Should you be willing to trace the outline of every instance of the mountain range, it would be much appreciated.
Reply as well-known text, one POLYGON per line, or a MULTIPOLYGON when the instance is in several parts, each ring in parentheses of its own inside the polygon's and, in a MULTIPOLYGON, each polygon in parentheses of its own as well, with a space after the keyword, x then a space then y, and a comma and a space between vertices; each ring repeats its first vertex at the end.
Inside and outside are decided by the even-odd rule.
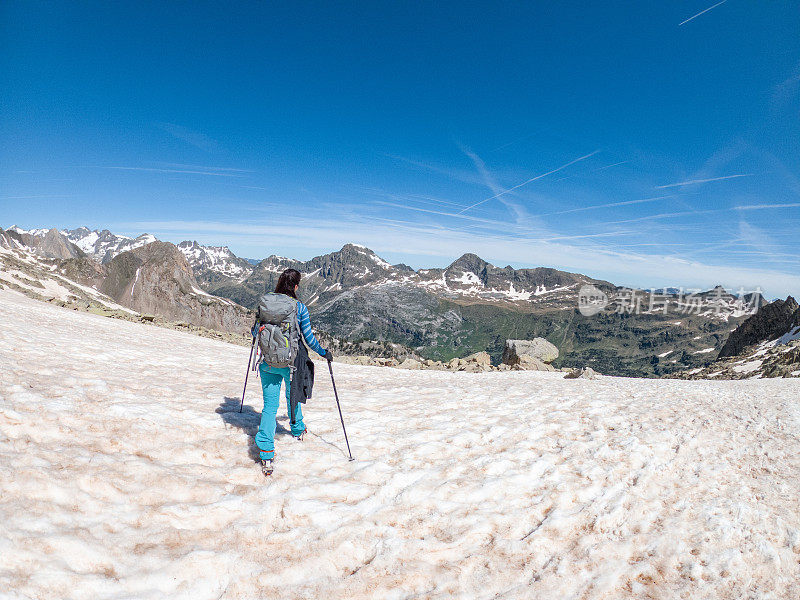
POLYGON ((347 244, 337 251, 304 261, 273 255, 257 262, 238 257, 226 247, 206 246, 190 240, 173 245, 146 234, 133 238, 83 227, 72 230, 24 230, 14 226, 1 233, 0 245, 47 262, 49 271, 106 296, 110 301, 138 312, 145 311, 222 330, 247 330, 247 310, 265 290, 273 289, 280 272, 291 267, 303 273, 300 296, 311 310, 315 326, 332 337, 350 341, 374 340, 404 345, 423 357, 445 360, 485 350, 498 361, 506 339, 547 338, 561 350, 556 366, 590 366, 606 374, 657 376, 707 364, 725 343, 730 332, 764 302, 760 296, 736 297, 720 287, 687 296, 680 290, 633 290, 581 274, 543 267, 524 269, 494 266, 474 254, 465 254, 445 268, 415 269, 403 264, 391 265, 365 246, 347 244), (607 299, 607 305, 588 317, 578 310, 579 291, 589 288, 607 299))
POLYGON ((48 298, 69 304, 82 303, 88 307, 103 310, 143 314, 221 331, 246 331, 252 319, 249 311, 228 299, 214 296, 201 289, 185 255, 172 244, 159 241, 152 236, 141 236, 133 240, 105 232, 86 232, 85 236, 77 237, 74 232, 60 232, 56 229, 25 231, 11 227, 8 231, 0 230, 0 283, 37 297, 48 298), (93 243, 86 243, 87 238, 93 239, 93 243))

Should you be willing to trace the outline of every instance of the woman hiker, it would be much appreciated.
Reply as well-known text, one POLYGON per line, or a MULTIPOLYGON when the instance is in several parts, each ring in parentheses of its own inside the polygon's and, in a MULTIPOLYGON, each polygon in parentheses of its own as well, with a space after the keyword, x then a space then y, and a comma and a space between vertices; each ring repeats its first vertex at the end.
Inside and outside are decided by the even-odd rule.
MULTIPOLYGON (((281 383, 285 384, 285 395, 287 410, 291 418, 290 387, 290 367, 273 367, 262 361, 259 366, 264 402, 259 429, 254 439, 260 452, 262 471, 266 477, 273 473, 274 447, 274 436, 276 428, 276 417, 278 409, 281 383)), ((318 354, 329 361, 333 359, 331 351, 322 348, 312 332, 308 308, 297 299, 296 293, 301 279, 301 273, 294 269, 287 269, 280 275, 275 290, 275 294, 283 294, 292 298, 296 301, 297 324, 307 345, 318 354)), ((291 426, 291 434, 298 440, 302 441, 306 431, 300 403, 297 403, 295 413, 295 419, 291 426)))

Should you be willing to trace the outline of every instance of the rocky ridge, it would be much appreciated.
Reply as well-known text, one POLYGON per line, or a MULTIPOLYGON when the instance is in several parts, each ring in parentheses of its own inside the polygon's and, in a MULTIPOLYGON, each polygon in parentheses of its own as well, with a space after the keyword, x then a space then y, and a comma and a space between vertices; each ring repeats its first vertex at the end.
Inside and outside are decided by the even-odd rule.
POLYGON ((800 377, 800 307, 793 297, 789 296, 784 300, 777 300, 764 306, 755 314, 751 316, 732 332, 723 346, 714 362, 701 368, 691 369, 678 374, 679 378, 694 379, 718 378, 723 379, 742 379, 788 377, 800 377))

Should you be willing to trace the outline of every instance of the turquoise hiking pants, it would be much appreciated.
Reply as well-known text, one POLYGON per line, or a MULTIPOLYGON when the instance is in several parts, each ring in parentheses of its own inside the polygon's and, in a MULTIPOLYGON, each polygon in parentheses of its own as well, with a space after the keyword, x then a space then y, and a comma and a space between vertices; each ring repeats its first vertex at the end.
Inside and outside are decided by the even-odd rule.
MULTIPOLYGON (((282 381, 285 386, 285 395, 287 410, 287 414, 290 414, 290 371, 289 367, 281 368, 276 368, 261 362, 259 369, 262 385, 264 402, 259 429, 255 437, 256 444, 260 451, 260 459, 274 459, 274 436, 276 429, 276 417, 280 402, 280 390, 282 381)), ((291 435, 298 436, 305 431, 301 406, 298 402, 295 417, 295 424, 291 426, 291 435)))

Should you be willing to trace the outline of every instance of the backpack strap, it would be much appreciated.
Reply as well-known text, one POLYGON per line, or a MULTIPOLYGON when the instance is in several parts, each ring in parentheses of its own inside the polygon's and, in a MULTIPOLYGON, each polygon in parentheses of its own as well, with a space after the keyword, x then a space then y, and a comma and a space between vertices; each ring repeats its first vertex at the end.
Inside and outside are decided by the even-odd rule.
MULTIPOLYGON (((291 320, 291 325, 296 333, 297 339, 297 344, 301 343, 302 337, 302 331, 300 330, 298 312, 299 314, 299 300, 295 300, 295 309, 292 313, 291 320)), ((293 361, 289 366, 290 372, 290 381, 293 376, 296 369, 293 361)))

